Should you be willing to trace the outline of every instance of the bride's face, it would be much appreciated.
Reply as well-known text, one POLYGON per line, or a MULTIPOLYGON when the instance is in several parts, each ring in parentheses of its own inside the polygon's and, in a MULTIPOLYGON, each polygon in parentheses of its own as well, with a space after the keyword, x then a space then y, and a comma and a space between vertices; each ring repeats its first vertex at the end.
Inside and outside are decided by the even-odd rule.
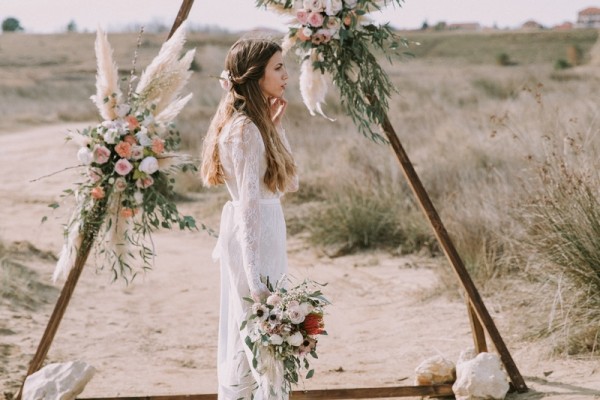
POLYGON ((283 95, 286 87, 288 76, 283 60, 282 52, 278 51, 269 60, 265 68, 265 74, 259 81, 259 86, 261 90, 266 98, 281 98, 283 95))

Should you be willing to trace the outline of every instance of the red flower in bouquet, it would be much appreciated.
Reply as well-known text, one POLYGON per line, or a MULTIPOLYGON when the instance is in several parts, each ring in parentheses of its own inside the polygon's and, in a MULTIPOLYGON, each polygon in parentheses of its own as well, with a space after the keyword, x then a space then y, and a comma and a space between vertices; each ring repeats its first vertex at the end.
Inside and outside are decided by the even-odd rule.
POLYGON ((305 318, 302 324, 302 328, 301 329, 305 331, 307 335, 317 335, 321 334, 325 332, 324 327, 323 319, 323 315, 314 313, 309 313, 305 318))

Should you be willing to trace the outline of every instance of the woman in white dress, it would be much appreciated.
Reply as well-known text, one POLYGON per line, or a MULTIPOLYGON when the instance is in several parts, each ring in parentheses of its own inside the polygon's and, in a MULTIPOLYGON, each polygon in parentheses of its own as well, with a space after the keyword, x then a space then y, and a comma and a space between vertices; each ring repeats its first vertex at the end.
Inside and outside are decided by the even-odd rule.
POLYGON ((232 198, 223 208, 218 242, 213 257, 220 259, 221 289, 218 352, 218 400, 256 399, 254 400, 286 399, 287 395, 280 393, 281 382, 273 382, 282 374, 258 373, 252 366, 252 354, 244 342, 246 334, 240 327, 249 304, 243 297, 263 298, 269 295, 264 279, 268 278, 273 283, 287 273, 286 229, 280 201, 283 193, 297 190, 298 186, 295 164, 281 122, 288 103, 283 97, 288 77, 283 61, 281 46, 269 40, 259 39, 240 39, 230 49, 227 55, 221 83, 226 92, 219 105, 203 144, 201 175, 206 186, 225 184, 232 198))

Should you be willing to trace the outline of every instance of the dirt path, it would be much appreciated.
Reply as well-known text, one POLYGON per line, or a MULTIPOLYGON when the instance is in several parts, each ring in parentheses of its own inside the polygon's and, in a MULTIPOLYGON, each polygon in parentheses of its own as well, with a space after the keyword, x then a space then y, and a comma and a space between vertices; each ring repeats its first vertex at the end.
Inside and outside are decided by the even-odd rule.
MULTIPOLYGON (((84 392, 85 396, 123 396, 198 393, 211 393, 216 391, 216 340, 218 316, 218 270, 209 257, 216 240, 202 232, 162 231, 154 236, 158 255, 154 270, 127 287, 122 282, 110 283, 108 271, 97 271, 91 266, 85 269, 49 354, 48 361, 57 362, 81 359, 95 366, 98 371, 84 392)), ((417 257, 395 258, 382 251, 330 259, 307 247, 300 239, 291 238, 289 248, 292 275, 300 279, 307 277, 329 284, 325 291, 334 303, 327 318, 329 336, 322 339, 319 345, 322 357, 313 363, 317 370, 315 377, 304 384, 306 388, 356 387, 412 384, 414 367, 428 357, 439 353, 455 361, 460 351, 472 343, 464 303, 435 295, 437 261, 417 257)), ((54 266, 52 254, 57 254, 62 244, 61 225, 67 221, 69 210, 63 207, 53 213, 47 206, 75 181, 77 174, 71 170, 34 182, 30 180, 76 164, 74 144, 63 144, 64 132, 83 125, 62 125, 0 135, 0 222, 0 240, 9 248, 11 268, 4 268, 0 288, 4 290, 0 312, 0 356, 4 370, 0 370, 0 385, 6 393, 15 390, 35 350, 55 301, 60 285, 52 286, 50 279, 54 266), (46 223, 39 224, 44 215, 50 216, 46 223)), ((535 344, 522 343, 511 333, 503 336, 532 391, 527 395, 510 397, 528 399, 581 399, 600 398, 600 365, 588 360, 542 360, 535 344)), ((511 317, 507 310, 487 304, 501 331, 511 317)), ((203 214, 201 200, 181 204, 182 212, 196 216, 203 214)), ((218 219, 216 215, 210 222, 216 228, 218 219)))

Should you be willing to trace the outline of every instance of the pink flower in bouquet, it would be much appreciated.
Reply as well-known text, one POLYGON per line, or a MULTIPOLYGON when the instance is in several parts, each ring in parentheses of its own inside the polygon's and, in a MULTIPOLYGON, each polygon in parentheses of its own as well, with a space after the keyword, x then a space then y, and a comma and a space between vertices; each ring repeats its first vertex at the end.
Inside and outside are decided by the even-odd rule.
POLYGON ((144 154, 144 150, 143 146, 139 145, 133 145, 131 149, 132 152, 131 157, 134 160, 139 160, 143 158, 144 154))
POLYGON ((154 180, 151 176, 147 176, 147 177, 139 179, 136 181, 136 185, 137 187, 142 189, 147 188, 153 185, 154 181, 154 180))
POLYGON ((127 134, 123 139, 126 142, 133 146, 137 144, 137 140, 135 136, 127 134))
POLYGON ((131 144, 125 141, 121 141, 115 146, 115 150, 120 157, 125 158, 131 158, 132 153, 131 148, 131 144))
POLYGON ((317 340, 313 338, 309 337, 306 337, 301 345, 300 344, 299 351, 301 355, 303 355, 308 354, 316 348, 317 340))
POLYGON ((352 23, 353 18, 355 14, 352 11, 344 16, 343 23, 346 27, 349 27, 352 23))
POLYGON ((279 294, 274 293, 267 298, 266 303, 269 305, 275 306, 281 303, 282 300, 279 294))
POLYGON ((116 179, 114 183, 114 188, 115 192, 123 192, 127 187, 128 186, 126 181, 124 178, 120 177, 116 179))
POLYGON ((125 121, 129 124, 128 125, 130 131, 134 131, 135 129, 140 127, 139 121, 138 121, 136 117, 132 115, 129 115, 125 117, 125 121))
POLYGON ((299 324, 303 322, 305 318, 305 314, 303 313, 301 308, 298 302, 296 301, 291 301, 288 305, 286 312, 286 314, 290 321, 294 324, 299 324))
POLYGON ((310 40, 311 39, 312 31, 310 28, 302 28, 304 29, 300 29, 297 31, 297 35, 298 39, 305 42, 310 40))
POLYGON ((322 37, 323 43, 328 43, 331 39, 331 35, 332 37, 330 30, 326 29, 319 29, 316 33, 316 35, 320 35, 322 37))
POLYGON ((133 168, 133 166, 127 159, 121 158, 120 160, 116 162, 115 167, 115 172, 120 175, 124 176, 130 173, 133 168))
POLYGON ((99 200, 105 197, 105 193, 103 188, 101 186, 97 186, 93 188, 92 189, 90 193, 93 198, 97 200, 99 200))
POLYGON ((325 24, 326 28, 330 30, 332 34, 336 32, 340 29, 342 23, 340 18, 334 17, 329 17, 326 22, 325 24))
POLYGON ((121 212, 121 216, 124 218, 129 218, 133 217, 136 213, 136 210, 129 208, 122 208, 121 212))
POLYGON ((317 335, 323 333, 324 329, 323 316, 315 313, 311 313, 306 316, 302 324, 301 328, 309 335, 317 335))
POLYGON ((109 160, 110 156, 110 151, 107 147, 100 145, 96 145, 93 152, 95 162, 99 164, 103 164, 107 162, 109 160))
POLYGON ((306 25, 308 21, 308 17, 309 13, 308 11, 304 9, 299 9, 301 10, 297 10, 296 15, 296 17, 301 25, 306 25))
POLYGON ((312 27, 316 27, 317 28, 322 26, 324 21, 324 19, 323 15, 319 12, 310 12, 308 16, 308 22, 312 27))
POLYGON ((326 14, 330 16, 335 15, 340 12, 343 8, 343 4, 342 0, 330 0, 326 2, 325 10, 326 14))
POLYGON ((152 150, 155 154, 159 155, 160 154, 164 151, 164 140, 163 140, 160 138, 157 137, 153 139, 152 144, 152 150))
POLYGON ((315 33, 312 37, 312 43, 316 45, 320 45, 320 44, 325 42, 325 37, 323 34, 315 33))

